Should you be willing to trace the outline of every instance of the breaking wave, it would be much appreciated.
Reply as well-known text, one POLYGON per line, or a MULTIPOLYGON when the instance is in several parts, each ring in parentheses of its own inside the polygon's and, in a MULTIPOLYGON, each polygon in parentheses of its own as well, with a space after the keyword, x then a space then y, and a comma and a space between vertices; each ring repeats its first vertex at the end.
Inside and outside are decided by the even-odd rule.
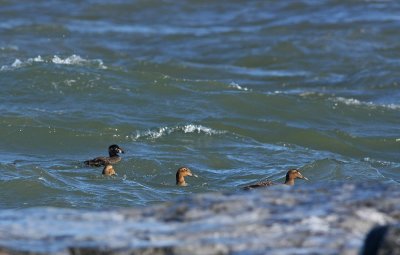
POLYGON ((400 105, 398 104, 382 104, 371 102, 361 101, 357 99, 353 98, 348 98, 340 96, 337 97, 318 92, 312 91, 308 92, 307 90, 307 92, 303 92, 298 95, 304 98, 314 98, 326 100, 330 102, 333 102, 333 106, 334 108, 338 106, 339 104, 343 104, 349 106, 355 106, 366 107, 370 109, 377 109, 382 108, 394 110, 398 110, 400 109, 400 105))
POLYGON ((32 65, 34 63, 51 63, 59 65, 76 65, 80 66, 89 65, 93 65, 101 69, 107 69, 107 65, 106 67, 101 59, 85 59, 77 55, 74 54, 70 56, 65 58, 58 57, 60 56, 55 55, 52 57, 46 58, 42 58, 40 55, 34 58, 29 58, 25 60, 21 61, 20 59, 15 59, 15 61, 10 65, 3 65, 0 69, 0 71, 8 71, 32 65))
POLYGON ((352 98, 337 97, 335 98, 331 98, 331 101, 335 102, 337 105, 337 103, 341 103, 347 105, 362 106, 366 106, 372 109, 375 109, 381 107, 389 109, 396 110, 400 109, 400 105, 396 104, 377 104, 370 102, 366 102, 360 101, 356 99, 352 98))
POLYGON ((234 88, 235 89, 245 91, 252 91, 246 87, 243 87, 239 85, 239 84, 235 82, 231 82, 229 85, 230 88, 234 88))
POLYGON ((136 134, 130 136, 130 138, 134 141, 138 140, 142 138, 149 139, 157 139, 166 135, 169 135, 176 132, 189 133, 194 133, 210 135, 217 135, 226 133, 226 131, 223 131, 215 130, 211 128, 200 125, 199 125, 187 124, 189 125, 170 127, 163 127, 156 129, 158 130, 137 131, 136 134))

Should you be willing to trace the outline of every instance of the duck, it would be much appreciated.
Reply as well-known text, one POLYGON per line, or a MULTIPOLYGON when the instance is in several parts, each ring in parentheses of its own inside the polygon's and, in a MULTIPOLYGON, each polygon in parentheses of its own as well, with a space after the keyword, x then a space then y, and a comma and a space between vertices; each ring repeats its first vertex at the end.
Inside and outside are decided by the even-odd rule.
POLYGON ((189 176, 198 177, 197 175, 193 174, 192 173, 190 169, 186 167, 182 167, 178 169, 176 175, 176 185, 179 186, 187 186, 187 182, 186 184, 184 177, 186 176, 189 176))
MULTIPOLYGON (((295 179, 299 178, 300 179, 309 180, 309 179, 302 175, 299 169, 291 169, 287 171, 285 180, 284 184, 286 185, 293 186, 295 181, 295 179)), ((264 181, 253 184, 243 187, 244 190, 248 190, 256 188, 265 187, 275 185, 277 184, 269 180, 265 180, 267 181, 264 181)))
POLYGON ((103 168, 102 174, 106 176, 113 176, 117 175, 112 165, 109 164, 107 165, 103 168))
POLYGON ((108 147, 109 157, 104 157, 106 156, 101 157, 97 157, 93 159, 85 161, 84 162, 85 165, 90 166, 98 167, 102 166, 106 166, 112 164, 118 163, 121 159, 121 157, 117 154, 121 153, 125 153, 124 150, 117 145, 115 144, 111 145, 108 147))

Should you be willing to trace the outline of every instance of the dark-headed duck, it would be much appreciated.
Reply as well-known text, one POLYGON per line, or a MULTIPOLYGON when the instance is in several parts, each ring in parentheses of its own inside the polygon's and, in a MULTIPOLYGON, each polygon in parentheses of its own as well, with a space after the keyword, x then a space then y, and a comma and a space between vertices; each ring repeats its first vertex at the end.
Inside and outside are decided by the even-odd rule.
POLYGON ((95 158, 90 160, 84 161, 84 164, 88 166, 96 166, 94 167, 104 166, 117 163, 121 160, 121 157, 117 154, 121 153, 124 153, 124 150, 117 145, 115 143, 114 145, 110 145, 108 149, 109 155, 109 157, 97 157, 95 158))
POLYGON ((112 165, 106 165, 103 169, 102 174, 106 176, 113 176, 117 175, 112 165))
MULTIPOLYGON (((309 179, 305 177, 300 173, 301 172, 297 169, 291 169, 287 172, 286 177, 284 184, 292 186, 294 185, 294 180, 297 178, 307 180, 309 179)), ((249 190, 255 188, 264 187, 269 186, 277 184, 269 180, 267 180, 243 187, 244 190, 249 190)))
POLYGON ((191 170, 189 168, 185 167, 182 167, 178 169, 176 175, 176 185, 181 186, 187 186, 187 182, 186 184, 184 177, 186 176, 190 176, 199 177, 196 175, 192 174, 191 170))

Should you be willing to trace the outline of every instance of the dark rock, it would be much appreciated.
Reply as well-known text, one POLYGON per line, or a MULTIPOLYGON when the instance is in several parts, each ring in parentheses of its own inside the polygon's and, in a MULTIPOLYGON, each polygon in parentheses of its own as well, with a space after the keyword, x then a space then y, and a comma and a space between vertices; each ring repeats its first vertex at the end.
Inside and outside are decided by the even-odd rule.
POLYGON ((377 226, 379 227, 375 227, 367 234, 361 254, 364 255, 377 255, 379 250, 381 249, 382 245, 383 242, 388 229, 388 226, 377 226))
POLYGON ((386 226, 381 226, 375 227, 367 234, 361 254, 362 255, 381 255, 400 254, 400 225, 388 225, 386 226))

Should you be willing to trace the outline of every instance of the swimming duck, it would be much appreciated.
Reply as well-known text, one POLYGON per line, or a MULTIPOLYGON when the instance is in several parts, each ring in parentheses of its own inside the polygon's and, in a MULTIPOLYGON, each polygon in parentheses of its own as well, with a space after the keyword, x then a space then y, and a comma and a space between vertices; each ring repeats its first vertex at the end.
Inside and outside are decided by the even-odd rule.
POLYGON ((191 170, 189 168, 185 167, 182 167, 178 169, 176 175, 176 185, 181 186, 187 186, 187 182, 186 184, 184 177, 186 176, 190 176, 199 177, 196 175, 192 174, 191 170))
MULTIPOLYGON (((307 180, 309 179, 305 177, 300 173, 301 172, 297 169, 291 169, 287 172, 286 177, 284 184, 292 186, 294 185, 294 180, 297 178, 307 180)), ((269 180, 267 180, 243 187, 244 190, 249 190, 255 188, 264 187, 269 186, 277 184, 269 180)))
POLYGON ((106 165, 118 163, 121 159, 121 157, 117 154, 120 153, 124 153, 124 150, 117 145, 115 144, 111 145, 108 147, 109 157, 97 157, 93 159, 85 161, 84 162, 85 165, 89 166, 93 166, 97 167, 102 166, 106 166, 106 165))
POLYGON ((102 174, 106 176, 113 176, 117 175, 112 165, 106 165, 103 169, 102 174))

